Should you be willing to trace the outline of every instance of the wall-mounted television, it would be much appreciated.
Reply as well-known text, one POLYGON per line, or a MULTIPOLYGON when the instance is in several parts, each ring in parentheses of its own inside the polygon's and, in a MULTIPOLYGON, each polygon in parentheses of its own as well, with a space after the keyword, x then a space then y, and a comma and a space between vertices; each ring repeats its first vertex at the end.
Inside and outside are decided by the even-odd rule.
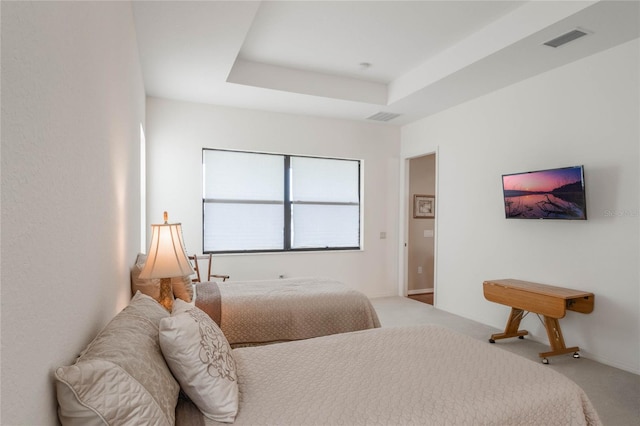
POLYGON ((584 170, 582 166, 567 167, 519 173, 507 174, 502 176, 505 213, 507 219, 550 219, 587 220, 586 207, 584 170))

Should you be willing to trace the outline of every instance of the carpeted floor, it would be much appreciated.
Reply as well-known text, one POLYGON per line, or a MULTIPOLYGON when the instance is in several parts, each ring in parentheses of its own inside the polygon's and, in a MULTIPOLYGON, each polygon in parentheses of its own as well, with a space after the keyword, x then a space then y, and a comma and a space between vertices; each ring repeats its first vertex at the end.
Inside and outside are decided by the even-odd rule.
MULTIPOLYGON (((550 358, 549 367, 565 375, 582 387, 591 400, 601 419, 604 426, 640 426, 640 376, 584 358, 574 359, 570 354, 550 358)), ((378 314, 382 327, 389 327, 422 324, 439 324, 487 342, 491 334, 503 331, 439 310, 428 304, 398 296, 372 299, 372 303, 378 314)), ((536 362, 541 362, 537 353, 549 350, 547 345, 525 338, 524 340, 516 339, 507 339, 496 342, 495 346, 512 352, 536 362)))

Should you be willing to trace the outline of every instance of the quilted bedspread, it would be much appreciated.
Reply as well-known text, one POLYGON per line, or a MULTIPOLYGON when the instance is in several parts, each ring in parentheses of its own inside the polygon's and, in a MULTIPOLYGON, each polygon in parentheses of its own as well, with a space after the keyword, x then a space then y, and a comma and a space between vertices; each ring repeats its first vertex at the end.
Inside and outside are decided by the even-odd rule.
MULTIPOLYGON (((441 327, 426 325, 400 328, 383 328, 264 346, 234 349, 233 354, 237 363, 240 403, 235 425, 545 425, 600 425, 599 419, 583 390, 571 380, 541 364, 525 359, 489 344, 441 327)), ((181 399, 176 413, 178 425, 212 425, 217 423, 203 418, 190 402, 181 399)))
POLYGON ((265 281, 255 281, 212 283, 201 283, 196 286, 196 305, 206 312, 216 320, 212 307, 216 303, 215 296, 207 296, 215 293, 213 286, 217 286, 219 293, 219 325, 232 346, 248 345, 305 339, 332 334, 348 332, 380 327, 379 319, 368 298, 363 294, 350 288, 343 283, 327 279, 315 278, 296 278, 265 281))

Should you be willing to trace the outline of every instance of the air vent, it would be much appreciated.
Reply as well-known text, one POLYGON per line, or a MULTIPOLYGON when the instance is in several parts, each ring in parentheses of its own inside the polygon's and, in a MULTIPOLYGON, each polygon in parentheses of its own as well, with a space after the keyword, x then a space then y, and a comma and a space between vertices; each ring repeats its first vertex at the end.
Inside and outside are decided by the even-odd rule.
POLYGON ((381 121, 386 122, 396 118, 400 116, 400 114, 393 113, 387 112, 379 112, 369 117, 367 117, 367 119, 377 121, 381 121))
POLYGON ((544 45, 556 48, 579 38, 584 36, 588 34, 588 33, 578 29, 575 29, 551 40, 544 43, 544 45))

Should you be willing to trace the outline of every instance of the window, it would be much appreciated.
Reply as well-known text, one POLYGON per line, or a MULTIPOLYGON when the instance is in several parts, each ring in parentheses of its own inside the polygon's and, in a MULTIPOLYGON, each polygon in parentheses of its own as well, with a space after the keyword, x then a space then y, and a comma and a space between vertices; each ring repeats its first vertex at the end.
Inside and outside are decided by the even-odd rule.
POLYGON ((360 161, 339 159, 203 149, 203 249, 204 253, 221 252, 243 252, 360 249, 360 161))

